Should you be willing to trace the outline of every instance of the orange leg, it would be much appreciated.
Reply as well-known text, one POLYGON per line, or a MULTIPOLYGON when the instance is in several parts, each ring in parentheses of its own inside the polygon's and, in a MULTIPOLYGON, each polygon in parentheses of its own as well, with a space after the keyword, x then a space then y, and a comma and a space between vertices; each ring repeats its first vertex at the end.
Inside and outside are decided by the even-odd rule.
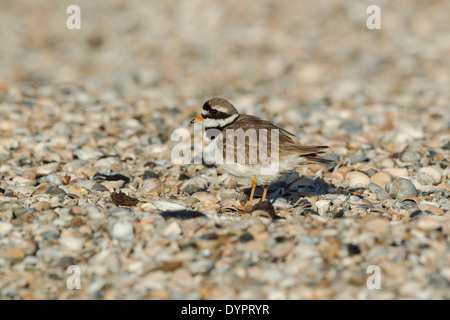
POLYGON ((257 183, 256 179, 254 178, 252 178, 252 186, 249 202, 246 204, 249 206, 253 205, 252 204, 253 199, 255 190, 257 183))
POLYGON ((268 185, 265 185, 264 188, 262 199, 261 201, 265 201, 268 189, 268 185))

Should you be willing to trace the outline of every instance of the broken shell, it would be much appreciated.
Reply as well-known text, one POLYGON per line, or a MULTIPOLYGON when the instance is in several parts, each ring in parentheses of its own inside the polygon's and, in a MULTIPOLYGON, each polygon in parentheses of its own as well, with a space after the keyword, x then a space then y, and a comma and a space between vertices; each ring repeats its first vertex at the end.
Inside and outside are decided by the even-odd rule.
POLYGON ((418 172, 414 178, 414 179, 422 185, 426 186, 427 185, 434 185, 432 184, 436 181, 431 176, 423 172, 418 172))
POLYGON ((59 164, 55 162, 51 163, 50 163, 43 165, 42 165, 36 168, 36 174, 39 175, 47 175, 53 173, 54 173, 58 170, 59 164))
POLYGON ((386 186, 385 188, 389 195, 393 198, 399 200, 401 200, 408 197, 414 197, 418 194, 417 190, 412 182, 406 179, 402 178, 398 178, 393 181, 394 182, 389 182, 386 186))
POLYGON ((104 186, 109 190, 112 191, 119 189, 125 184, 125 181, 121 180, 118 180, 114 181, 105 181, 101 183, 104 186))
POLYGON ((368 186, 370 182, 370 178, 365 174, 361 172, 357 171, 354 171, 347 174, 346 179, 348 183, 351 188, 362 187, 366 187, 368 186))
POLYGON ((434 214, 439 215, 443 215, 444 213, 444 211, 438 207, 433 205, 428 204, 424 204, 419 206, 419 209, 423 211, 428 211, 433 213, 434 214))
POLYGON ((419 169, 418 174, 420 173, 424 173, 431 177, 433 180, 433 184, 439 183, 442 177, 441 172, 437 169, 434 167, 424 167, 419 169))
POLYGON ((370 183, 371 182, 379 186, 380 187, 385 187, 385 186, 388 182, 392 181, 392 176, 387 172, 377 172, 379 173, 375 173, 370 179, 370 183))
POLYGON ((218 199, 211 194, 207 192, 197 192, 193 194, 192 193, 192 197, 196 198, 203 203, 217 203, 218 201, 218 199))
POLYGON ((223 190, 218 193, 219 200, 220 199, 224 200, 227 199, 235 199, 240 201, 243 202, 243 203, 248 201, 249 197, 244 193, 239 193, 234 191, 228 190, 223 190))
POLYGON ((370 190, 375 194, 378 200, 383 201, 381 200, 391 199, 391 198, 387 192, 385 190, 374 183, 370 183, 369 186, 370 190))

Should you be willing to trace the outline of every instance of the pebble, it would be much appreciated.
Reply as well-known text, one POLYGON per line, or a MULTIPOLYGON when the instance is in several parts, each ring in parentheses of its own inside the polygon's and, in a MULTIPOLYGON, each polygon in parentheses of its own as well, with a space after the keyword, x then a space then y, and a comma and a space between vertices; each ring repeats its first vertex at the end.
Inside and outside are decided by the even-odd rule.
POLYGON ((436 184, 440 182, 442 178, 440 171, 433 167, 424 167, 419 169, 418 173, 422 173, 427 175, 433 179, 433 184, 436 184))
POLYGON ((355 171, 353 172, 349 172, 346 176, 346 180, 348 183, 349 187, 353 188, 362 187, 366 187, 368 186, 370 182, 370 178, 365 174, 361 172, 355 171))
POLYGON ((45 179, 48 183, 58 186, 63 184, 63 182, 60 176, 55 174, 48 174, 45 179))
POLYGON ((409 175, 408 169, 406 168, 391 168, 389 169, 385 169, 385 171, 389 173, 391 176, 396 178, 399 177, 408 177, 409 175))
POLYGON ((54 186, 49 186, 45 191, 45 193, 50 195, 51 196, 62 196, 66 195, 66 192, 62 189, 58 187, 54 186))
POLYGON ((182 210, 187 208, 183 206, 172 202, 171 202, 159 200, 151 202, 158 208, 158 209, 163 211, 172 210, 176 211, 177 210, 182 210))
POLYGON ((200 259, 202 260, 197 260, 193 262, 189 265, 189 270, 192 274, 197 275, 203 275, 208 273, 213 269, 214 265, 214 260, 210 259, 200 259))
POLYGON ((78 158, 79 159, 81 160, 98 159, 103 156, 103 153, 99 151, 94 150, 76 149, 74 153, 78 158))
POLYGON ((111 236, 112 237, 119 240, 128 241, 132 241, 134 237, 134 229, 133 224, 126 220, 119 220, 111 224, 111 226, 109 232, 111 236))
POLYGON ((380 162, 380 166, 383 168, 393 168, 395 165, 395 163, 393 159, 391 158, 383 158, 380 162))
POLYGON ((404 162, 408 162, 415 163, 419 161, 421 157, 421 156, 418 152, 412 151, 404 151, 406 152, 402 152, 400 156, 400 160, 404 162))
POLYGON ((173 221, 164 228, 161 233, 163 236, 170 237, 177 236, 181 234, 182 232, 181 228, 177 222, 173 221))
POLYGON ((322 200, 315 202, 316 208, 317 206, 318 214, 321 216, 325 216, 328 209, 329 209, 330 205, 330 201, 326 200, 322 200))
POLYGON ((66 236, 64 237, 60 237, 59 239, 59 243, 68 249, 72 251, 79 251, 82 249, 83 245, 83 239, 71 236, 66 236))
POLYGON ((0 252, 0 258, 2 258, 15 262, 23 260, 25 256, 25 254, 22 249, 16 248, 8 248, 10 249, 5 249, 1 251, 0 252))
POLYGON ((369 186, 370 190, 376 195, 377 200, 378 200, 382 201, 387 199, 391 199, 391 198, 388 193, 384 189, 380 187, 376 184, 374 183, 370 183, 369 186))
POLYGON ((389 173, 385 172, 381 171, 383 172, 378 172, 374 174, 374 175, 370 177, 370 182, 375 184, 379 186, 384 188, 387 183, 392 181, 392 177, 389 173))
POLYGON ((218 199, 216 197, 211 194, 207 192, 195 192, 195 193, 191 195, 193 197, 199 200, 200 202, 205 203, 217 203, 218 201, 218 199))
POLYGON ((145 180, 152 179, 157 179, 160 177, 157 174, 151 171, 145 171, 142 178, 145 180))
POLYGON ((43 239, 48 240, 59 238, 60 232, 58 228, 55 225, 51 224, 45 224, 37 229, 35 233, 35 234, 40 235, 43 239))
POLYGON ((419 182, 422 185, 432 185, 436 182, 435 181, 431 176, 427 174, 422 172, 418 172, 415 177, 415 180, 419 182))
POLYGON ((414 185, 411 181, 402 178, 398 178, 393 181, 388 183, 385 188, 389 195, 391 197, 398 200, 402 200, 408 197, 414 197, 418 195, 418 192, 414 185))
POLYGON ((5 222, 1 222, 0 220, 0 236, 5 236, 13 229, 13 225, 11 223, 5 222))
POLYGON ((152 180, 145 180, 143 184, 142 183, 142 188, 143 192, 149 192, 158 186, 158 183, 152 180))
POLYGON ((418 229, 425 231, 430 231, 435 230, 441 227, 441 223, 440 222, 435 220, 430 217, 426 216, 424 216, 417 220, 416 224, 418 229))

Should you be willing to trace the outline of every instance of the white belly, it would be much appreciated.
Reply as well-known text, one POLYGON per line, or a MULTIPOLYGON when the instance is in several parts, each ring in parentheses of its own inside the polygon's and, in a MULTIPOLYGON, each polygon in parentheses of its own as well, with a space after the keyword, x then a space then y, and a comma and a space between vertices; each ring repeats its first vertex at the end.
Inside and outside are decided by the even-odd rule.
POLYGON ((229 176, 245 187, 251 186, 251 179, 255 178, 258 185, 268 185, 276 181, 284 174, 292 171, 304 161, 298 155, 294 154, 284 158, 279 162, 274 162, 269 165, 246 165, 237 163, 229 164, 221 164, 220 168, 224 170, 229 176))

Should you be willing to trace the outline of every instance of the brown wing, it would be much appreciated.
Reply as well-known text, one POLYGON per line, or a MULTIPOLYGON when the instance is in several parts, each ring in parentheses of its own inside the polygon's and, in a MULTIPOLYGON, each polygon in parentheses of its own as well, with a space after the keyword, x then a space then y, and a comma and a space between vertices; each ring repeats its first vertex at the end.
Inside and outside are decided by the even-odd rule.
POLYGON ((225 128, 222 132, 224 159, 228 156, 228 160, 243 164, 269 164, 278 159, 278 157, 296 153, 310 161, 325 163, 330 161, 318 157, 318 154, 323 153, 322 149, 328 148, 325 146, 303 146, 297 143, 288 135, 293 135, 273 124, 251 115, 240 115, 237 120, 225 128))

